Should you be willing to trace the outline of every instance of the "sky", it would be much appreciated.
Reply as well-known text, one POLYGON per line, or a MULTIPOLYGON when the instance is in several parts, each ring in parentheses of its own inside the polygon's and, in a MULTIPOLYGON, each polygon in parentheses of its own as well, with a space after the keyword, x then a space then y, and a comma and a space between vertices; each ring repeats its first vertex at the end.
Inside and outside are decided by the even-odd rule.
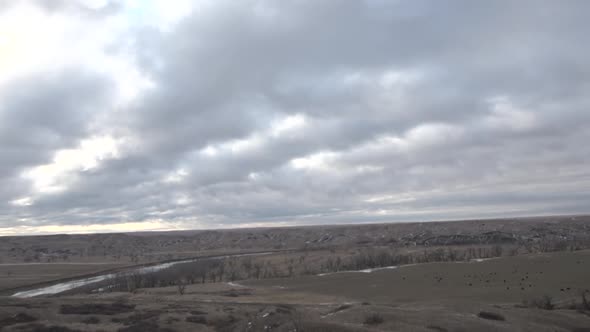
POLYGON ((590 213, 590 86, 589 1, 352 0, 348 1, 193 0, 0 0, 0 235, 160 230, 415 221, 590 213))

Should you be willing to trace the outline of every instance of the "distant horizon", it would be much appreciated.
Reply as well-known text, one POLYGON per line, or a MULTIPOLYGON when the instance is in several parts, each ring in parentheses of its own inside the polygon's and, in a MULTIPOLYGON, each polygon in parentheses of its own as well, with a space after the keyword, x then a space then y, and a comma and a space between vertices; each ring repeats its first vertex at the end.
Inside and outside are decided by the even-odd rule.
POLYGON ((535 215, 521 215, 498 217, 485 217, 477 218, 477 217, 462 219, 438 219, 416 220, 384 221, 357 222, 343 223, 316 224, 312 223, 308 224, 282 224, 251 226, 247 225, 238 227, 187 229, 163 229, 143 230, 123 232, 119 231, 89 232, 57 233, 36 233, 26 234, 22 233, 8 234, 0 233, 0 237, 23 237, 46 236, 73 235, 90 235, 113 234, 155 233, 193 232, 212 231, 252 230, 286 228, 311 227, 327 227, 350 226, 377 225, 400 224, 425 223, 458 222, 470 222, 521 219, 554 218, 562 219, 565 218, 572 218, 590 216, 590 213, 581 213, 579 214, 557 214, 535 215))
POLYGON ((0 0, 0 234, 30 234, 236 228, 267 226, 461 219, 472 216, 484 217, 590 213, 590 129, 590 45, 583 43, 590 28, 590 1, 384 1, 380 0, 322 1, 219 0, 137 1, 107 0, 0 0))

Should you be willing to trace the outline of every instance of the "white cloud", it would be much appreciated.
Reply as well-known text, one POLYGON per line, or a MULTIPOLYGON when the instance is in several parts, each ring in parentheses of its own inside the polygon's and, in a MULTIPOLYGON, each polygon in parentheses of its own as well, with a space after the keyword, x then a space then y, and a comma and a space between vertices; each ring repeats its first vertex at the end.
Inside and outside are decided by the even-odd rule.
POLYGON ((439 145, 451 143, 461 137, 463 130, 459 127, 453 125, 440 123, 425 123, 417 126, 411 129, 404 135, 402 144, 406 146, 409 149, 439 145))
MULTIPOLYGON (((25 1, 0 12, 0 93, 3 88, 9 88, 12 80, 21 77, 36 74, 57 73, 69 68, 75 68, 104 75, 116 83, 117 97, 113 99, 113 107, 122 107, 138 96, 141 92, 153 87, 154 83, 135 63, 134 56, 127 50, 133 42, 131 34, 133 27, 124 12, 99 18, 80 15, 73 15, 67 11, 50 12, 25 1)), ((85 4, 93 8, 103 7, 103 1, 86 1, 85 4)))
POLYGON ((296 135, 304 129, 306 125, 306 119, 305 115, 301 114, 294 114, 296 115, 291 115, 279 120, 271 124, 270 132, 270 136, 276 138, 286 135, 296 135))
POLYGON ((211 144, 199 150, 200 155, 210 158, 232 155, 243 155, 257 150, 261 150, 273 140, 294 138, 303 136, 308 120, 303 114, 296 114, 283 117, 270 123, 268 127, 264 130, 252 133, 246 137, 224 141, 216 144, 211 144))
POLYGON ((333 162, 338 156, 338 154, 334 152, 319 152, 303 157, 291 159, 290 163, 291 167, 298 170, 321 171, 327 171, 333 169, 333 162))
POLYGON ((515 131, 525 131, 533 129, 537 126, 538 122, 535 116, 532 112, 519 108, 511 102, 509 98, 504 96, 496 97, 488 99, 491 109, 491 114, 484 119, 484 124, 494 129, 504 130, 509 129, 515 131))
POLYGON ((31 197, 24 197, 22 198, 17 199, 10 201, 11 205, 18 206, 29 206, 33 204, 33 201, 31 197))
POLYGON ((209 1, 203 0, 175 0, 174 3, 164 0, 130 0, 125 3, 125 11, 127 16, 132 20, 134 24, 146 26, 153 26, 165 32, 170 32, 177 23, 186 17, 192 14, 194 10, 201 10, 208 5, 209 1))
POLYGON ((181 168, 177 170, 168 175, 164 178, 163 182, 168 183, 179 183, 183 181, 186 177, 189 174, 187 170, 183 168, 181 168))
POLYGON ((81 141, 78 148, 61 150, 56 153, 51 163, 38 166, 24 172, 22 176, 32 182, 37 194, 49 193, 62 191, 67 189, 68 184, 73 180, 75 173, 92 169, 98 166, 103 160, 115 158, 119 156, 119 148, 122 142, 108 136, 102 137, 94 137, 81 141))
POLYGON ((109 232, 151 231, 165 231, 186 229, 186 225, 160 220, 148 220, 150 221, 136 222, 125 222, 110 224, 69 225, 61 225, 57 224, 37 226, 33 227, 29 226, 21 226, 5 228, 0 228, 0 235, 3 236, 17 235, 36 234, 59 234, 68 233, 73 234, 78 233, 82 234, 86 233, 109 232))

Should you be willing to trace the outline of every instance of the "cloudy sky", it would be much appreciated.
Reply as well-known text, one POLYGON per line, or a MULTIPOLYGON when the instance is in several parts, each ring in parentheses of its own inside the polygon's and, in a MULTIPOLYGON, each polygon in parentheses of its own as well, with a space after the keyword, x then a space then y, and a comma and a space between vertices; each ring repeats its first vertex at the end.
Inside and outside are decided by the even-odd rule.
POLYGON ((577 213, 590 212, 590 90, 589 1, 428 1, 360 0, 356 1, 174 0, 0 0, 0 234, 146 230, 422 220, 577 213))

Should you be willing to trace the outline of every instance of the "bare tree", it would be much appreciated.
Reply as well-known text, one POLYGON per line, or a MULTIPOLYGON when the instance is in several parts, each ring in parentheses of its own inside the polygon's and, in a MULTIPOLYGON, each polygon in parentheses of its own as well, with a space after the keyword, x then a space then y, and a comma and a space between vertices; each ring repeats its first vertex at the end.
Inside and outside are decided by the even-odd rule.
POLYGON ((178 280, 176 287, 177 285, 177 290, 179 294, 180 295, 184 295, 186 288, 186 282, 183 277, 183 279, 178 280))
POLYGON ((582 303, 582 304, 585 310, 590 310, 590 303, 588 301, 586 297, 586 294, 590 294, 590 290, 586 290, 588 289, 581 291, 582 303))

